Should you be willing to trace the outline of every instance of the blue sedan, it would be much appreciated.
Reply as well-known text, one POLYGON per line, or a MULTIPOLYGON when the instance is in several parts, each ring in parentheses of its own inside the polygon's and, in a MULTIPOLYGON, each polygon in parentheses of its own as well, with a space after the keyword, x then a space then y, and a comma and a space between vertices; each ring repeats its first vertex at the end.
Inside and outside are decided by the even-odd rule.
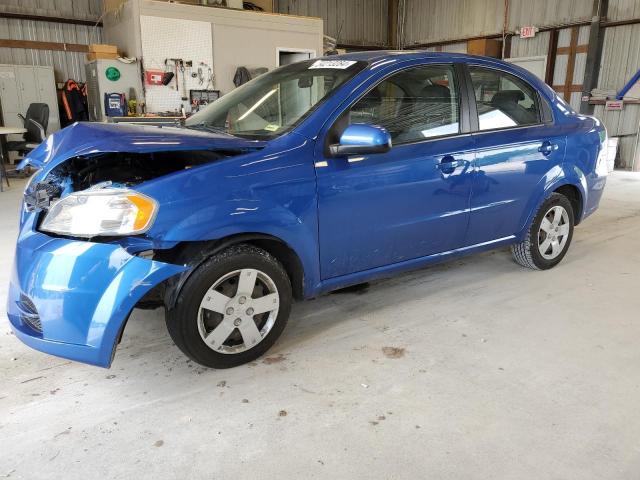
POLYGON ((542 271, 556 266, 568 252, 575 226, 597 209, 606 181, 606 130, 596 118, 580 115, 538 78, 518 67, 490 58, 421 52, 369 52, 313 59, 279 68, 241 86, 189 118, 182 128, 77 123, 51 136, 22 162, 37 169, 25 191, 8 304, 8 316, 15 335, 33 349, 108 368, 132 309, 165 307, 168 331, 179 348, 191 359, 209 367, 226 368, 252 361, 272 347, 286 325, 293 299, 302 299, 462 255, 510 245, 517 264, 542 271))

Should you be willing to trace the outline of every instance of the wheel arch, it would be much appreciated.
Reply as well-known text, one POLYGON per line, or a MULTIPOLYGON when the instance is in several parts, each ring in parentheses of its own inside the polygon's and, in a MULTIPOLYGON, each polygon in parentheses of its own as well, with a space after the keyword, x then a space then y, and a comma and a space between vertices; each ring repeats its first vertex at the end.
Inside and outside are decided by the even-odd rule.
POLYGON ((281 262, 291 281, 293 295, 295 299, 304 299, 304 282, 305 274, 303 264, 297 252, 286 242, 275 236, 256 232, 236 234, 210 241, 204 241, 182 242, 170 250, 158 253, 164 261, 183 264, 189 267, 186 271, 179 275, 170 279, 166 282, 163 298, 165 306, 169 309, 173 308, 178 295, 191 274, 210 257, 232 246, 244 243, 253 245, 268 252, 281 262))
POLYGON ((530 200, 529 207, 521 225, 521 230, 516 234, 516 238, 523 239, 532 222, 536 213, 544 201, 554 192, 560 193, 568 197, 574 208, 574 225, 579 224, 584 214, 584 208, 587 200, 586 195, 587 189, 586 178, 580 169, 564 165, 556 167, 552 175, 547 175, 547 178, 552 178, 552 180, 543 179, 540 183, 535 195, 530 200))
POLYGON ((574 211, 574 224, 577 225, 580 223, 583 214, 584 204, 584 199, 580 189, 571 183, 566 183, 554 189, 552 193, 558 193, 568 198, 569 202, 570 201, 574 211))

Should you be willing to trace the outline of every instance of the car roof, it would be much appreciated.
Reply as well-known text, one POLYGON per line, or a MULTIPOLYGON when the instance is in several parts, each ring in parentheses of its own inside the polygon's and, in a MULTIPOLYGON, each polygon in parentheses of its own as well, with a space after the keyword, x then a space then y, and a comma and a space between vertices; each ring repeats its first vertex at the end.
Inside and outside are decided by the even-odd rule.
MULTIPOLYGON (((463 59, 472 60, 482 59, 487 60, 487 57, 481 57, 472 55, 446 52, 434 52, 422 50, 376 50, 374 51, 368 51, 354 52, 336 55, 331 55, 322 57, 323 60, 353 60, 371 62, 402 58, 408 60, 432 59, 436 59, 444 61, 450 61, 463 59)), ((498 60, 491 58, 491 60, 498 60)))
POLYGON ((348 60, 365 61, 372 67, 379 64, 383 64, 387 61, 396 60, 408 61, 417 60, 433 60, 437 62, 448 62, 462 61, 467 63, 484 65, 502 68, 508 72, 517 74, 535 86, 539 90, 544 91, 546 96, 550 98, 555 97, 555 92, 540 79, 525 69, 517 65, 498 59, 492 57, 446 52, 435 52, 423 50, 377 50, 373 51, 365 51, 348 53, 337 55, 332 55, 321 57, 322 60, 348 60))

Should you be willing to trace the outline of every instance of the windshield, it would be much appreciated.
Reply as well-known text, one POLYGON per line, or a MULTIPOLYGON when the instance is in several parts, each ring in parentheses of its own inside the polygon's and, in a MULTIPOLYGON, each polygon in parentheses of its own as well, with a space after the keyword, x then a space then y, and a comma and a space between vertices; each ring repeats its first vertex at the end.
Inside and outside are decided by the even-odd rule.
POLYGON ((262 75, 230 92, 186 120, 185 125, 188 128, 219 131, 242 137, 265 139, 277 137, 295 126, 342 84, 354 76, 366 66, 365 61, 337 60, 312 60, 291 64, 262 75))

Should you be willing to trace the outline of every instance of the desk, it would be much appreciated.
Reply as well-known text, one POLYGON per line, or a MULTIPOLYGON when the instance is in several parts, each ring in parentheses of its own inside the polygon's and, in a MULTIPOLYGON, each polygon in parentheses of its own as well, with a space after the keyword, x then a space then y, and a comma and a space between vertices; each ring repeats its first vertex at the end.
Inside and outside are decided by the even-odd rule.
POLYGON ((8 160, 8 156, 6 136, 12 134, 23 134, 26 132, 26 128, 17 127, 0 127, 0 154, 2 158, 0 160, 0 192, 3 191, 2 178, 4 176, 8 187, 9 186, 9 182, 6 170, 5 164, 8 160))

